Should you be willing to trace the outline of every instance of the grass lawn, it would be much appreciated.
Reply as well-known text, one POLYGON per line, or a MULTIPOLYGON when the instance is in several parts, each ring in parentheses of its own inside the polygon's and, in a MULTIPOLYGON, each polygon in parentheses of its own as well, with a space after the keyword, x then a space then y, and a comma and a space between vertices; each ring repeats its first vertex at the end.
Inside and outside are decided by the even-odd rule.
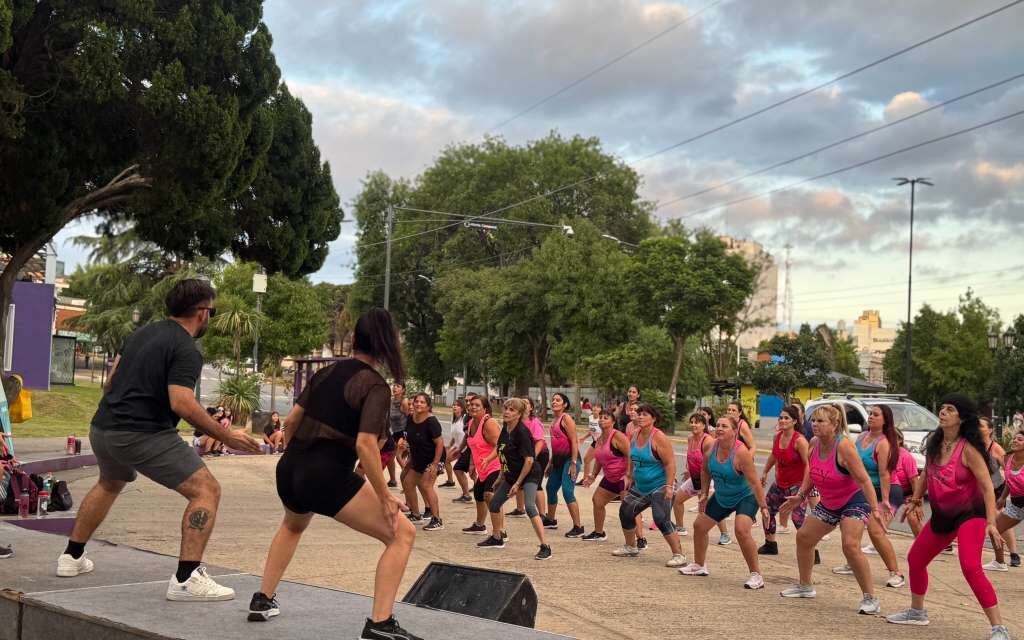
POLYGON ((73 434, 84 438, 89 432, 89 424, 101 397, 101 389, 99 385, 78 381, 76 385, 62 386, 52 386, 50 391, 32 391, 32 407, 33 417, 24 423, 12 423, 14 437, 53 437, 73 434))
MULTIPOLYGON (((33 417, 24 423, 12 423, 13 435, 17 437, 65 437, 72 434, 84 439, 88 436, 91 420, 101 399, 101 389, 100 384, 79 380, 72 386, 52 386, 50 391, 32 391, 32 405, 33 417)), ((191 433, 191 427, 182 421, 179 425, 179 431, 191 433)))

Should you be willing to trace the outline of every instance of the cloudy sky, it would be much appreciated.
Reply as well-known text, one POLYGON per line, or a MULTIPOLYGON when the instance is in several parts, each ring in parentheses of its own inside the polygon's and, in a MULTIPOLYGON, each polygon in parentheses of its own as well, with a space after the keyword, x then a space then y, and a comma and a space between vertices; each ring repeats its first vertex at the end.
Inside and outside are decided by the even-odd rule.
MULTIPOLYGON (((915 307, 925 302, 946 310, 969 285, 1006 318, 1024 311, 1024 115, 850 171, 762 197, 754 196, 1024 110, 1024 78, 1008 82, 870 135, 741 181, 735 179, 1024 73, 1024 3, 740 124, 656 155, 652 154, 857 68, 1007 4, 1010 0, 829 0, 646 2, 641 0, 423 1, 267 0, 264 13, 285 80, 314 113, 314 137, 331 165, 339 195, 348 204, 370 170, 411 178, 424 169, 447 143, 479 140, 488 132, 519 143, 557 131, 600 137, 608 150, 633 165, 644 178, 642 195, 661 204, 656 214, 761 242, 781 263, 786 243, 792 244, 794 321, 852 321, 865 308, 879 308, 886 326, 905 316, 909 190, 892 184, 893 176, 928 176, 936 183, 918 193, 915 223, 915 307), (664 35, 521 116, 511 118, 669 28, 664 35)), ((316 280, 351 281, 353 225, 347 223, 316 280)), ((57 250, 73 265, 81 255, 63 241, 57 250)), ((58 240, 82 231, 66 230, 58 240)))

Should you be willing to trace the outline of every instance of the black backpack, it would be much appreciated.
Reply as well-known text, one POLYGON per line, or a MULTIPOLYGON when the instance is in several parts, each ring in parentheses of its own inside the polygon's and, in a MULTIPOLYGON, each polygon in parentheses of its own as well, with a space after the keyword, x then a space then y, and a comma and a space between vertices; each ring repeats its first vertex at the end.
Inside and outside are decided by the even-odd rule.
POLYGON ((73 500, 66 481, 59 480, 54 483, 52 488, 48 507, 48 511, 66 511, 71 509, 73 505, 73 500))

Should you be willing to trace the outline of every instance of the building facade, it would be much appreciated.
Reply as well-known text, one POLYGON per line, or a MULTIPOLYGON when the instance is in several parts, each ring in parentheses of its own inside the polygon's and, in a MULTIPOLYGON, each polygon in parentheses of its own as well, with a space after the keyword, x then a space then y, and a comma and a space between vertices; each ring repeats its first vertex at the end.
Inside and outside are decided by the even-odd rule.
POLYGON ((858 353, 859 368, 867 380, 880 384, 885 384, 883 364, 884 355, 894 344, 896 338, 897 330, 890 328, 882 328, 879 310, 864 310, 860 316, 854 321, 852 334, 858 353))
POLYGON ((754 321, 759 325, 743 332, 738 336, 737 343, 741 349, 756 349, 761 342, 771 339, 776 333, 778 322, 778 290, 779 268, 772 255, 758 242, 738 239, 723 235, 718 238, 726 244, 728 251, 741 255, 751 264, 762 265, 761 271, 754 294, 743 314, 748 322, 754 321))

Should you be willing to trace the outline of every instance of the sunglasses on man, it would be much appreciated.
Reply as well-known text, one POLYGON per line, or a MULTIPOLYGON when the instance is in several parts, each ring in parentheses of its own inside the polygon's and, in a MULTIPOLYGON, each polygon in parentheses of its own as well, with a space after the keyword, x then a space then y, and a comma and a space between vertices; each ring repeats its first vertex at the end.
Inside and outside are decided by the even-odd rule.
POLYGON ((214 307, 195 307, 199 310, 208 310, 209 312, 209 317, 213 318, 216 314, 216 308, 214 307))

